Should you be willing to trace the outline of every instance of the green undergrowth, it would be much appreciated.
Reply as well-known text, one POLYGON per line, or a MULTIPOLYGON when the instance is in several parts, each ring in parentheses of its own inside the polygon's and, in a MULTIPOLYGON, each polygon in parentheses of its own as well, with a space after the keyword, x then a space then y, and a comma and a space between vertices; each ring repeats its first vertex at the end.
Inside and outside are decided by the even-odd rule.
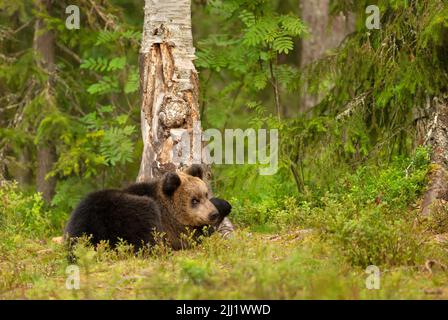
POLYGON ((68 260, 66 246, 52 242, 51 237, 60 235, 68 214, 54 207, 47 207, 38 194, 22 193, 15 184, 3 184, 0 190, 0 298, 77 299, 309 299, 341 299, 448 298, 447 275, 443 270, 448 263, 445 252, 448 247, 445 241, 436 242, 428 225, 443 227, 443 206, 438 209, 439 214, 428 224, 415 224, 418 213, 418 200, 423 192, 429 167, 428 151, 419 148, 412 157, 396 159, 384 166, 373 164, 360 167, 352 173, 341 174, 339 180, 325 190, 309 192, 298 196, 292 192, 282 197, 274 177, 266 177, 270 181, 251 194, 243 189, 223 190, 219 196, 229 198, 233 205, 232 220, 238 228, 231 239, 225 240, 214 234, 192 249, 174 252, 163 246, 135 255, 125 243, 112 251, 105 243, 94 249, 86 243, 79 244, 77 249, 80 284, 79 290, 66 289, 68 260), (381 272, 380 290, 367 290, 366 285, 368 265, 377 265, 381 272))
POLYGON ((200 245, 192 249, 183 251, 158 251, 150 255, 133 255, 125 244, 116 251, 100 249, 95 251, 92 247, 82 245, 78 248, 80 280, 78 290, 70 290, 66 288, 68 262, 65 258, 65 247, 49 242, 31 241, 19 235, 13 239, 17 245, 14 251, 3 246, 0 250, 2 258, 0 272, 0 294, 2 298, 58 299, 287 299, 343 299, 446 298, 448 294, 446 283, 447 277, 445 272, 437 270, 428 271, 421 265, 381 268, 380 290, 368 290, 365 285, 368 275, 363 268, 351 266, 330 243, 320 241, 319 235, 311 233, 300 236, 300 231, 291 231, 280 236, 268 236, 239 229, 231 240, 224 240, 216 236, 207 239, 200 245))

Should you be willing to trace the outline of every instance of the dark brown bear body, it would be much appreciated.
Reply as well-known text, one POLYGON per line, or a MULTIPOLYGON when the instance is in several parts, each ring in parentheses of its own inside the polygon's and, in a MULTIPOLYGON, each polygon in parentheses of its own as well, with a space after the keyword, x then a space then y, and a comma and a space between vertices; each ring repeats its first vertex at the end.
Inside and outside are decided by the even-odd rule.
POLYGON ((215 198, 209 199, 207 186, 202 179, 202 170, 194 165, 185 173, 168 173, 163 177, 148 183, 139 183, 122 190, 103 190, 89 194, 72 213, 65 230, 66 238, 75 239, 84 235, 91 236, 90 240, 94 245, 103 240, 108 241, 113 246, 120 240, 124 240, 138 249, 144 245, 155 245, 155 232, 165 234, 166 242, 175 249, 185 248, 188 244, 184 240, 183 234, 193 233, 196 237, 202 234, 203 227, 207 226, 210 233, 215 229, 230 212, 231 206, 227 201, 215 198))

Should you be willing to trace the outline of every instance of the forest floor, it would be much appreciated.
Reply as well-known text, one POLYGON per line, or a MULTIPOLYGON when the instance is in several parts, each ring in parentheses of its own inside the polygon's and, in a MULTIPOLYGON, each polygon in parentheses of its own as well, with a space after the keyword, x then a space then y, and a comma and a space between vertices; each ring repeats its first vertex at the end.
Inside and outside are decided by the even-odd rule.
POLYGON ((366 282, 369 276, 364 268, 351 266, 335 248, 320 239, 312 230, 292 229, 281 234, 264 234, 243 229, 235 232, 232 238, 226 240, 214 235, 192 249, 173 252, 160 246, 151 254, 136 256, 130 253, 128 247, 120 246, 116 252, 99 247, 96 251, 90 247, 81 245, 77 250, 80 279, 79 289, 68 289, 66 283, 69 275, 66 247, 51 240, 27 240, 19 234, 0 243, 0 299, 7 299, 412 299, 448 299, 448 276, 444 265, 431 261, 418 266, 380 268, 379 289, 366 289, 366 282))

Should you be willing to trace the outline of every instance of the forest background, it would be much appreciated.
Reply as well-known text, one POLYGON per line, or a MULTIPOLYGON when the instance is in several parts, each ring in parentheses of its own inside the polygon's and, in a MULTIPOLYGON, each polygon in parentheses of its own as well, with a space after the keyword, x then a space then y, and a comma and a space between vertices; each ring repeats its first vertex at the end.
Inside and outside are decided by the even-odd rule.
POLYGON ((227 129, 232 128, 279 129, 279 171, 273 176, 259 176, 258 165, 213 165, 213 191, 233 204, 231 219, 237 230, 229 241, 214 236, 192 250, 177 253, 164 248, 135 257, 124 243, 118 251, 80 245, 81 290, 66 290, 66 249, 50 240, 61 235, 69 214, 83 196, 96 189, 126 186, 137 178, 142 153, 138 59, 144 14, 141 0, 99 0, 53 1, 49 10, 43 10, 42 1, 0 1, 0 298, 312 298, 446 298, 448 294, 446 267, 448 219, 445 197, 439 196, 427 206, 428 191, 444 168, 445 145, 435 135, 448 127, 445 117, 448 78, 448 6, 443 0, 391 1, 192 0, 192 22, 200 84, 200 111, 203 128, 227 129), (66 28, 67 5, 77 5, 81 12, 80 29, 70 30, 66 28), (372 265, 381 270, 381 287, 370 291, 365 267, 372 265), (380 29, 367 29, 368 5, 378 5, 381 22, 380 29), (45 37, 49 29, 53 38, 45 37))

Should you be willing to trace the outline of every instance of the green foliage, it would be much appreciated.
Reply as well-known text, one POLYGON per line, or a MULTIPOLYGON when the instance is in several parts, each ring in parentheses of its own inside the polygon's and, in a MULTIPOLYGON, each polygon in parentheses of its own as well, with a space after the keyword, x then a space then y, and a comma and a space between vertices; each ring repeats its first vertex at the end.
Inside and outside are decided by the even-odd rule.
POLYGON ((398 158, 390 165, 382 168, 375 165, 361 167, 353 174, 344 173, 340 179, 327 187, 325 193, 319 198, 319 192, 311 193, 302 200, 289 196, 280 196, 272 187, 265 191, 261 188, 257 191, 265 193, 263 200, 248 199, 233 192, 234 198, 232 200, 234 205, 233 218, 237 223, 250 227, 258 231, 266 231, 285 230, 298 225, 306 229, 310 228, 319 232, 322 238, 330 242, 353 265, 366 266, 370 264, 380 265, 384 264, 393 265, 415 264, 421 262, 422 252, 420 247, 421 239, 414 226, 415 211, 407 211, 416 201, 424 188, 429 167, 429 157, 427 149, 419 148, 411 158, 398 158))
MULTIPOLYGON (((139 118, 138 72, 137 63, 139 43, 141 36, 140 26, 134 26, 124 22, 132 8, 131 3, 125 8, 111 2, 90 2, 81 0, 77 3, 85 14, 82 18, 83 25, 78 31, 68 30, 65 26, 65 0, 52 4, 51 16, 37 10, 34 3, 28 1, 25 6, 10 6, 0 2, 0 8, 8 7, 7 13, 1 10, 0 21, 5 21, 5 32, 1 31, 2 42, 0 58, 0 95, 5 97, 0 103, 0 154, 5 149, 8 168, 21 168, 20 158, 24 149, 29 150, 30 156, 28 167, 35 169, 28 174, 34 176, 36 165, 36 146, 41 143, 52 143, 57 150, 57 159, 49 175, 57 178, 57 193, 52 203, 56 211, 66 215, 80 197, 90 190, 110 186, 119 186, 135 178, 137 168, 141 142, 137 143, 139 118), (57 70, 49 83, 50 75, 37 63, 39 59, 33 48, 34 21, 36 17, 43 19, 55 36, 56 64, 57 70), (9 19, 8 13, 16 15, 18 19, 9 19)), ((17 176, 20 172, 12 171, 12 177, 17 176)))
POLYGON ((256 47, 260 45, 265 45, 272 49, 278 53, 287 53, 293 49, 293 44, 292 37, 304 35, 305 27, 298 18, 292 15, 286 16, 267 15, 258 17, 252 12, 243 9, 239 17, 246 29, 244 30, 243 43, 251 47, 256 47))
POLYGON ((91 94, 102 94, 117 93, 119 92, 118 87, 118 82, 113 77, 105 76, 99 81, 89 86, 90 87, 86 90, 91 94))
MULTIPOLYGON (((425 186, 429 160, 428 150, 417 149, 412 157, 408 156, 413 139, 411 127, 413 107, 426 105, 424 92, 447 92, 441 84, 436 91, 429 89, 440 81, 429 83, 430 73, 437 73, 436 79, 447 76, 441 60, 436 67, 426 65, 439 50, 437 46, 445 46, 443 36, 438 38, 438 45, 432 40, 427 42, 433 48, 422 50, 417 58, 412 38, 424 36, 409 29, 409 22, 417 29, 430 21, 418 21, 417 17, 431 12, 428 16, 445 11, 437 9, 439 1, 433 1, 428 6, 412 4, 380 2, 381 12, 386 12, 383 30, 366 33, 364 24, 366 3, 349 2, 347 6, 341 6, 342 1, 333 3, 335 12, 351 10, 361 12, 356 30, 335 54, 312 65, 300 75, 293 65, 275 63, 280 52, 274 46, 275 41, 283 45, 282 53, 289 51, 290 39, 283 39, 281 32, 287 30, 303 37, 305 29, 292 20, 281 24, 280 19, 288 19, 292 15, 281 16, 272 13, 272 3, 257 3, 252 7, 245 1, 222 2, 215 1, 210 4, 210 13, 233 23, 231 27, 199 41, 198 65, 210 73, 201 74, 206 84, 219 74, 231 79, 220 86, 219 79, 214 82, 219 88, 216 93, 209 88, 203 97, 208 125, 221 126, 223 116, 234 126, 250 125, 255 128, 278 128, 280 132, 280 167, 276 177, 257 177, 257 172, 247 166, 215 168, 219 175, 214 187, 225 197, 230 197, 234 205, 233 218, 237 223, 257 231, 269 232, 286 229, 297 225, 318 230, 321 237, 344 255, 351 264, 365 266, 369 264, 405 265, 421 263, 422 253, 419 247, 421 240, 413 226, 415 212, 411 209, 425 186), (272 115, 273 97, 269 92, 275 79, 279 81, 282 100, 288 91, 301 92, 305 83, 310 91, 324 95, 323 101, 307 114, 296 115, 290 119, 279 119, 272 115), (419 82, 421 76, 429 78, 419 82), (273 66, 273 78, 269 66, 273 66)), ((446 33, 439 16, 436 24, 441 27, 437 32, 446 33)), ((445 58, 439 54, 435 58, 445 58)))
MULTIPOLYGON (((355 268, 339 257, 339 253, 311 233, 298 238, 295 230, 275 237, 239 230, 233 238, 225 241, 216 237, 208 238, 201 246, 194 249, 162 254, 148 258, 133 254, 124 247, 119 250, 108 250, 106 244, 100 244, 96 250, 82 242, 77 247, 78 264, 81 276, 80 290, 66 290, 65 285, 67 263, 65 246, 27 240, 17 235, 14 240, 7 238, 8 242, 16 241, 12 249, 3 240, 0 244, 0 254, 3 258, 0 270, 0 291, 4 299, 112 299, 421 299, 428 298, 428 292, 440 292, 437 298, 446 298, 446 292, 439 290, 447 280, 447 273, 433 268, 430 278, 424 267, 407 268, 390 266, 381 270, 381 290, 368 290, 365 285, 366 275, 364 268, 355 268)), ((429 257, 436 257, 442 263, 447 263, 446 254, 441 250, 425 251, 429 257)))
POLYGON ((413 158, 398 158, 389 166, 383 169, 379 172, 373 167, 360 167, 355 174, 348 176, 341 184, 345 185, 348 192, 345 196, 356 199, 357 203, 372 203, 376 200, 395 208, 404 209, 419 195, 425 186, 429 165, 429 152, 423 148, 417 148, 413 158))
MULTIPOLYGON (((51 204, 56 207, 59 211, 63 212, 65 217, 67 216, 67 213, 72 211, 78 204, 86 194, 95 190, 95 184, 88 180, 78 177, 70 177, 64 180, 58 181, 56 188, 56 193, 52 200, 51 204)), ((61 228, 62 231, 62 225, 61 228)))
POLYGON ((136 67, 135 69, 131 69, 124 89, 125 94, 128 94, 137 92, 139 88, 139 74, 136 67))
POLYGON ((186 277, 187 279, 191 281, 195 284, 202 284, 207 277, 207 274, 210 272, 207 267, 197 261, 196 261, 189 259, 185 259, 185 260, 181 262, 180 267, 181 265, 182 272, 186 277))
MULTIPOLYGON (((413 265, 422 262, 421 253, 420 240, 418 235, 410 223, 403 218, 393 217, 394 212, 368 206, 355 218, 349 218, 341 211, 335 213, 334 220, 334 224, 329 227, 329 232, 335 232, 333 241, 339 246, 352 264, 361 266, 376 265, 413 265)), ((346 210, 346 208, 340 208, 339 210, 346 210)))
POLYGON ((141 40, 141 32, 136 30, 114 31, 103 30, 98 33, 97 40, 95 43, 95 46, 98 46, 112 43, 118 40, 124 39, 128 40, 139 41, 141 40))
POLYGON ((133 158, 134 146, 132 140, 128 138, 135 132, 135 126, 127 126, 123 128, 111 128, 110 130, 106 131, 100 149, 102 154, 104 155, 107 162, 108 163, 113 166, 118 163, 125 164, 128 162, 132 162, 133 158))
POLYGON ((98 112, 91 112, 82 117, 74 130, 65 133, 60 137, 64 142, 64 146, 60 151, 60 156, 50 174, 66 178, 59 181, 56 189, 57 193, 52 203, 67 211, 72 210, 81 197, 95 188, 103 188, 105 184, 109 184, 121 186, 124 181, 132 181, 133 176, 128 174, 129 170, 135 170, 136 160, 139 150, 136 151, 135 137, 137 133, 136 127, 129 124, 130 120, 126 114, 110 117, 110 115, 115 113, 115 108, 111 105, 99 107, 98 112), (123 171, 115 171, 118 167, 123 171))
POLYGON ((263 95, 267 97, 264 106, 268 113, 273 112, 273 98, 274 86, 278 85, 282 90, 289 91, 296 87, 296 83, 299 78, 299 70, 293 66, 279 63, 279 58, 292 53, 295 41, 307 33, 306 28, 298 17, 292 13, 286 14, 278 14, 270 1, 257 1, 257 4, 243 0, 233 0, 231 1, 211 1, 207 8, 209 15, 206 19, 218 20, 222 28, 198 41, 196 66, 201 70, 208 71, 200 74, 205 83, 213 82, 217 89, 207 88, 202 97, 203 103, 207 105, 207 112, 203 114, 208 126, 217 126, 215 119, 229 118, 233 125, 237 126, 241 123, 237 119, 245 119, 247 111, 243 106, 263 95), (226 115, 214 115, 224 109, 226 115), (231 78, 223 83, 219 80, 231 78))
POLYGON ((421 2, 415 1, 377 1, 381 14, 381 30, 365 30, 365 7, 371 3, 367 1, 333 1, 333 11, 351 11, 357 15, 356 29, 334 55, 313 65, 306 73, 305 79, 310 87, 318 87, 324 77, 336 85, 331 87, 318 109, 335 116, 348 109, 356 109, 355 113, 361 116, 365 125, 364 132, 367 138, 364 143, 373 144, 384 144, 385 140, 389 146, 386 151, 390 157, 395 153, 409 152, 411 141, 413 137, 414 114, 427 107, 427 101, 435 97, 443 97, 447 89, 447 56, 443 53, 447 45, 448 28, 446 22, 448 13, 445 1, 435 0, 421 2))
MULTIPOLYGON (((268 0, 211 0, 205 5, 193 1, 193 27, 197 50, 196 64, 201 80, 200 110, 204 128, 274 128, 280 131, 279 171, 275 176, 259 176, 259 166, 245 165, 214 166, 213 189, 216 195, 230 200, 233 206, 231 219, 239 229, 234 238, 226 241, 214 236, 188 251, 174 253, 160 244, 152 252, 135 255, 124 242, 114 251, 102 242, 96 249, 81 242, 77 250, 86 285, 76 294, 60 289, 60 279, 65 276, 66 249, 40 241, 52 235, 60 235, 68 214, 86 193, 102 188, 121 186, 135 179, 141 154, 139 92, 138 54, 142 16, 141 3, 137 1, 79 1, 85 15, 85 25, 75 32, 66 29, 63 18, 66 1, 54 2, 52 17, 35 11, 32 2, 0 2, 0 149, 8 168, 19 167, 23 150, 31 151, 29 167, 36 168, 36 144, 52 143, 57 149, 57 159, 50 174, 57 178, 56 196, 48 207, 39 194, 27 194, 15 184, 1 184, 0 193, 0 291, 8 296, 67 298, 126 298, 131 291, 135 297, 190 298, 359 298, 422 297, 424 288, 446 282, 446 275, 434 273, 432 283, 419 268, 428 259, 446 260, 445 248, 431 243, 426 233, 414 225, 417 201, 425 187, 429 160, 429 151, 418 147, 412 154, 415 114, 434 97, 443 97, 447 91, 447 58, 448 10, 443 0, 419 1, 377 1, 381 11, 382 29, 367 31, 365 27, 365 9, 369 1, 331 0, 332 12, 353 12, 357 18, 355 31, 331 54, 305 68, 301 68, 296 44, 309 32, 298 16, 297 2, 268 0), (33 44, 33 28, 36 17, 44 19, 56 35, 56 77, 49 83, 51 76, 37 64, 33 44), (364 289, 364 267, 370 264, 384 266, 381 291, 376 294, 364 289), (306 94, 313 93, 322 97, 321 102, 305 113, 300 110, 300 99, 306 87, 306 94)), ((439 202, 434 215, 422 228, 429 232, 446 232, 446 205, 439 202)))
POLYGON ((53 217, 51 212, 45 207, 44 202, 40 194, 35 194, 27 195, 20 191, 17 184, 11 184, 3 181, 0 187, 0 232, 11 235, 18 234, 23 234, 29 237, 38 237, 47 236, 53 232, 52 228, 57 221, 57 217, 53 217))
POLYGON ((110 60, 105 59, 100 57, 101 58, 96 59, 94 58, 90 58, 84 61, 80 66, 81 69, 86 69, 94 71, 99 71, 103 72, 106 71, 112 71, 121 70, 125 67, 126 63, 126 57, 116 57, 110 60))

